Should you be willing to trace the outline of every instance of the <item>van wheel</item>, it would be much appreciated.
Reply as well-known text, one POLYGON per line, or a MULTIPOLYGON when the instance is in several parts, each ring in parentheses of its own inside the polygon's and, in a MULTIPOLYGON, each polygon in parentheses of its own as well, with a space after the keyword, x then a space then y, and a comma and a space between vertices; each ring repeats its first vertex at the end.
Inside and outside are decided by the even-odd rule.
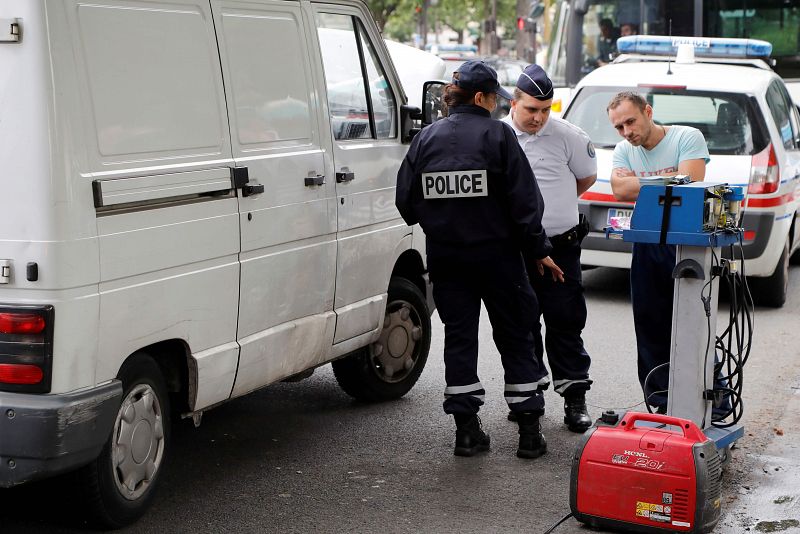
POLYGON ((749 280, 752 296, 755 303, 765 306, 779 308, 783 306, 786 300, 788 290, 789 274, 789 239, 788 235, 774 273, 770 276, 766 278, 754 278, 749 280))
POLYGON ((348 394, 361 401, 377 402, 397 399, 406 394, 417 381, 426 363, 430 346, 431 334, 430 314, 425 299, 417 286, 405 278, 394 277, 390 281, 386 311, 380 338, 369 346, 359 350, 347 357, 332 363, 334 374, 341 388, 348 394))
POLYGON ((169 400, 161 371, 153 359, 146 354, 140 353, 131 357, 123 366, 118 376, 123 385, 122 401, 109 439, 97 459, 79 471, 79 482, 89 509, 91 519, 98 527, 117 528, 133 523, 143 514, 152 502, 159 479, 164 467, 170 440, 169 400))

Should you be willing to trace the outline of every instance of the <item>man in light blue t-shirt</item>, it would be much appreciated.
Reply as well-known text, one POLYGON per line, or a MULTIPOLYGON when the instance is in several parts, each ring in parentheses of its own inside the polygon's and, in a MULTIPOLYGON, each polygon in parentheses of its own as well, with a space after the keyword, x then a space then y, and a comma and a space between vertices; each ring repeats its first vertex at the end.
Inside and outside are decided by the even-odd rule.
MULTIPOLYGON (((687 175, 694 181, 703 181, 709 156, 705 140, 699 130, 684 126, 662 126, 653 121, 653 109, 641 95, 635 92, 620 92, 612 99, 607 109, 610 121, 619 134, 625 138, 616 145, 613 156, 611 184, 615 198, 624 201, 636 201, 640 188, 639 177, 687 175)), ((631 270, 631 291, 638 355, 638 373, 648 404, 656 407, 659 413, 666 413, 670 354, 674 281, 671 276, 675 263, 675 246, 669 245, 634 243, 631 270)))

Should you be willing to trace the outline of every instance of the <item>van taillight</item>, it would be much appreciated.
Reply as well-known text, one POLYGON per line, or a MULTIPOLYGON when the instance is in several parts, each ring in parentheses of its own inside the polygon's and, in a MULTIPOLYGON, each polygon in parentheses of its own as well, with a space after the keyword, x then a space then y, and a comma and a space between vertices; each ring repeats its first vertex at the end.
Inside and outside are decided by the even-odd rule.
POLYGON ((46 328, 45 320, 41 315, 24 313, 0 313, 0 334, 39 334, 46 328))
POLYGON ((773 145, 770 143, 764 150, 752 156, 751 171, 748 193, 753 194, 766 194, 773 193, 778 190, 780 179, 780 170, 778 164, 777 157, 773 145))
POLYGON ((16 306, 0 305, 0 391, 31 393, 45 393, 50 392, 52 377, 54 306, 18 305, 16 306))
POLYGON ((44 378, 44 371, 39 367, 34 365, 22 364, 8 364, 4 363, 0 365, 0 383, 11 384, 38 384, 44 378))

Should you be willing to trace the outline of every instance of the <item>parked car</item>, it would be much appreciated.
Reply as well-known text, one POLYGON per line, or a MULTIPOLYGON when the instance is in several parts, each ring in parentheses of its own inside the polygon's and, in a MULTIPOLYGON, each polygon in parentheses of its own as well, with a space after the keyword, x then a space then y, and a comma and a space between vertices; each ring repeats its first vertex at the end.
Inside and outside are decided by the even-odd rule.
POLYGON ((392 60, 408 99, 408 104, 420 108, 422 107, 422 94, 424 81, 445 79, 446 66, 444 60, 434 54, 403 44, 390 40, 384 39, 392 60))
POLYGON ((711 158, 705 177, 706 181, 748 185, 743 217, 745 266, 756 301, 764 305, 782 307, 787 295, 789 262, 800 262, 800 223, 797 216, 800 199, 800 118, 783 81, 766 63, 771 46, 763 41, 675 38, 636 36, 618 40, 618 48, 622 53, 613 63, 590 72, 579 84, 564 118, 588 132, 596 149, 598 162, 598 178, 596 184, 580 198, 580 210, 589 218, 592 230, 583 243, 582 262, 588 266, 630 267, 630 244, 617 240, 607 240, 603 232, 611 217, 630 214, 633 204, 615 201, 610 185, 613 148, 621 139, 608 120, 607 104, 618 91, 631 90, 641 92, 653 107, 655 123, 666 125, 679 124, 698 128, 706 138, 711 158), (683 40, 694 44, 696 56, 675 63, 675 45, 683 40))
POLYGON ((400 81, 367 6, 359 0, 252 2, 192 0, 6 0, 0 3, 0 163, 3 190, 0 204, 0 487, 8 487, 75 470, 74 491, 84 496, 94 522, 113 528, 134 522, 152 503, 171 451, 170 421, 176 414, 200 423, 204 411, 278 381, 308 376, 317 367, 331 362, 341 389, 360 400, 395 400, 414 386, 428 358, 432 306, 421 230, 406 226, 394 204, 396 178, 413 124, 400 81))

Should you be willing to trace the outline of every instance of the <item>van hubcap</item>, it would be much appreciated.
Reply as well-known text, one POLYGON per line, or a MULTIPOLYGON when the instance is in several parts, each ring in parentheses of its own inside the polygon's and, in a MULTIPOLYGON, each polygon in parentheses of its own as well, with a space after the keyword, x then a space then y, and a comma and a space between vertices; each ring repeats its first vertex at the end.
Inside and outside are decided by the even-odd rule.
POLYGON ((164 432, 161 405, 152 387, 147 384, 139 384, 131 390, 122 403, 116 421, 114 429, 113 454, 114 479, 118 490, 127 500, 134 500, 140 497, 148 488, 162 462, 164 451, 164 432))
POLYGON ((387 382, 401 382, 412 370, 416 362, 418 341, 422 338, 422 329, 419 325, 420 321, 414 309, 407 301, 392 301, 387 307, 383 328, 378 340, 370 346, 370 354, 376 371, 381 379, 387 382))

